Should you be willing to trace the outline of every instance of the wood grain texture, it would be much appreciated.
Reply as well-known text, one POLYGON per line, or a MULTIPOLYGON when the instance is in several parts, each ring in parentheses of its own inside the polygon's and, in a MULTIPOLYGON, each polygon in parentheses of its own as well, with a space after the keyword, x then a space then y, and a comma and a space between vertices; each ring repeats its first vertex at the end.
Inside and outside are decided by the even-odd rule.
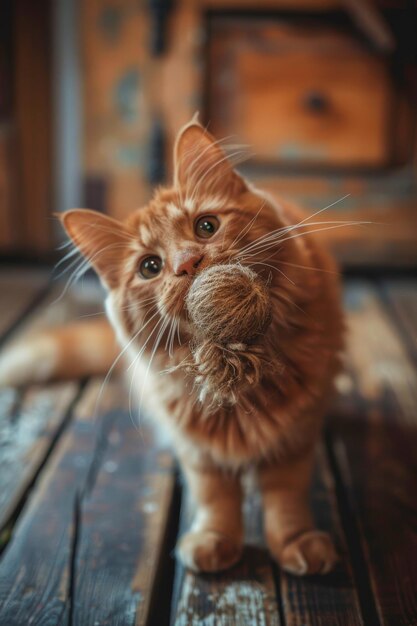
POLYGON ((332 424, 333 450, 352 510, 358 526, 363 554, 370 574, 370 581, 380 622, 385 626, 408 626, 417 622, 417 607, 415 591, 417 587, 417 542, 414 522, 417 512, 415 497, 417 486, 417 476, 415 452, 417 443, 417 376, 415 368, 408 355, 408 347, 404 343, 372 286, 368 283, 355 283, 346 289, 346 306, 348 313, 349 337, 347 355, 348 374, 341 380, 341 388, 346 394, 339 399, 338 420, 332 424))
POLYGON ((239 624, 239 626, 277 626, 281 624, 275 597, 271 567, 263 551, 258 548, 251 546, 246 549, 242 563, 225 573, 214 576, 195 576, 188 573, 185 575, 181 592, 181 598, 176 611, 175 626, 196 626, 202 624, 218 624, 224 626, 239 624))
POLYGON ((54 441, 64 424, 67 412, 78 391, 78 383, 70 383, 44 387, 33 387, 25 392, 10 389, 0 390, 0 405, 1 411, 0 430, 0 533, 4 530, 22 500, 54 441))

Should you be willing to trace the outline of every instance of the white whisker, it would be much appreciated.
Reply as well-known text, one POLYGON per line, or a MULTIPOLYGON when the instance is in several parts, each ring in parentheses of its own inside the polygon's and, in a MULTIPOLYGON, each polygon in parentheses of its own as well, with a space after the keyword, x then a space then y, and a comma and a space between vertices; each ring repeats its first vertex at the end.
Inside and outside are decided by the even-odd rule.
MULTIPOLYGON (((132 373, 129 392, 129 413, 133 424, 134 422, 132 412, 132 390, 133 384, 135 380, 137 367, 142 357, 147 345, 151 339, 153 335, 161 326, 165 318, 161 317, 156 324, 148 336, 145 342, 137 354, 136 354, 127 371, 131 369, 132 365, 134 365, 133 373, 132 373)), ((142 387, 141 398, 144 390, 145 381, 142 381, 142 387)), ((159 336, 159 333, 156 334, 159 336)), ((138 428, 139 430, 139 423, 138 428)))
POLYGON ((258 254, 266 251, 277 245, 289 240, 327 230, 335 229, 346 226, 360 226, 373 223, 372 222, 362 221, 335 221, 331 222, 320 222, 302 225, 301 228, 306 228, 309 226, 332 224, 326 228, 319 228, 305 231, 289 237, 284 236, 298 227, 298 225, 288 229, 279 236, 274 235, 256 244, 244 248, 234 255, 234 258, 239 258, 243 253, 248 254, 246 253, 258 254))
POLYGON ((144 378, 142 382, 138 413, 139 421, 141 417, 142 409, 144 394, 146 383, 153 360, 163 335, 170 321, 169 318, 165 317, 162 324, 155 341, 145 374, 144 378))

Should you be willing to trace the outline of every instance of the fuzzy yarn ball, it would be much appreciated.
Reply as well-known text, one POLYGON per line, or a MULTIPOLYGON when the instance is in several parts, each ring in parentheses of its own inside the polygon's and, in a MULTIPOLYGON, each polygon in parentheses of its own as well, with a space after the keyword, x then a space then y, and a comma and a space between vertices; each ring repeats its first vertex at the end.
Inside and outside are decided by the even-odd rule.
POLYGON ((190 321, 194 331, 194 339, 191 348, 194 363, 189 370, 194 374, 196 383, 200 390, 200 400, 208 402, 212 406, 221 406, 232 405, 237 402, 238 392, 244 387, 256 384, 261 378, 264 361, 261 340, 271 320, 271 303, 267 285, 258 275, 249 268, 237 264, 213 265, 202 271, 195 279, 187 295, 186 304, 190 321))

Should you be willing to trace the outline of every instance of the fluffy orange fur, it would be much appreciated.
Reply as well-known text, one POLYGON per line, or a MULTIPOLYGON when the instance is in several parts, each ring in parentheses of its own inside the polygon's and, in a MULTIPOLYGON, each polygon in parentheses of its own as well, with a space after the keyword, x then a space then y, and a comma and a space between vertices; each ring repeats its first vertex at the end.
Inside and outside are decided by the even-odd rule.
MULTIPOLYGON (((256 469, 263 498, 266 537, 272 553, 284 568, 295 574, 328 572, 336 557, 330 537, 315 528, 307 504, 313 452, 339 363, 343 332, 338 277, 333 260, 309 232, 312 222, 287 202, 277 202, 251 186, 232 168, 218 142, 194 120, 179 132, 174 152, 174 186, 157 190, 149 204, 132 213, 124 223, 90 211, 76 210, 64 214, 63 224, 72 240, 99 274, 108 291, 107 308, 109 318, 124 350, 135 360, 137 395, 143 405, 147 399, 148 414, 169 431, 197 506, 192 529, 179 541, 178 554, 186 566, 199 571, 219 571, 233 564, 240 556, 243 537, 241 506, 241 475, 249 466, 256 469), (206 267, 234 262, 249 267, 267 281, 272 307, 272 319, 261 341, 267 365, 257 385, 242 389, 234 405, 219 406, 214 412, 198 396, 191 374, 176 366, 188 358, 193 337, 184 302, 195 275, 206 267), (151 279, 144 279, 138 270, 143 259, 153 254, 162 260, 162 270, 151 279), (215 217, 219 228, 208 239, 199 237, 195 224, 201 216, 215 217), (189 272, 181 271, 185 259, 198 259, 189 272)), ((77 326, 72 327, 72 345, 77 345, 77 326)), ((112 341, 109 332, 102 330, 102 341, 112 341)), ((110 364, 103 359, 103 370, 110 364)))

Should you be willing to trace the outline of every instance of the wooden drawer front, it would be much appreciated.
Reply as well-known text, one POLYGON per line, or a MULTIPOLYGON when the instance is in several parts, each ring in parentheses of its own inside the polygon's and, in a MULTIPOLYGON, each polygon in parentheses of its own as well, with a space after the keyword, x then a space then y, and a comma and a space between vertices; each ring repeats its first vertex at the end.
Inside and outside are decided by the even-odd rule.
POLYGON ((245 19, 213 18, 210 31, 208 81, 208 120, 215 136, 235 135, 253 146, 258 160, 285 163, 315 163, 340 166, 374 166, 386 164, 390 158, 389 149, 391 102, 389 75, 384 61, 365 49, 362 44, 343 32, 308 24, 301 26, 263 20, 250 21, 245 19))

